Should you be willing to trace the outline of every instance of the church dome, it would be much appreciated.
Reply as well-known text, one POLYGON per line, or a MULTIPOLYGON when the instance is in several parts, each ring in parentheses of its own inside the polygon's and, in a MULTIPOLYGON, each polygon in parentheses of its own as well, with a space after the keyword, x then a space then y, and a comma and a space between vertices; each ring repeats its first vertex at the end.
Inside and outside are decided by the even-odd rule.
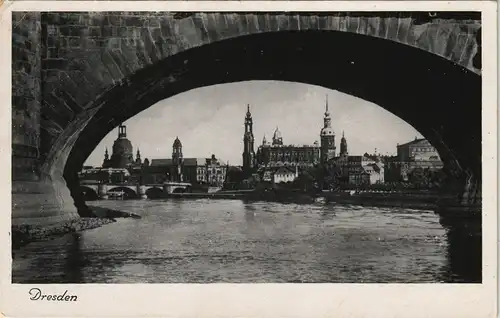
POLYGON ((131 142, 126 138, 118 138, 120 139, 116 139, 113 145, 113 154, 116 155, 122 155, 126 154, 131 156, 133 152, 133 148, 131 142))
POLYGON ((178 137, 177 136, 173 144, 173 146, 174 148, 178 148, 182 147, 182 144, 178 137))

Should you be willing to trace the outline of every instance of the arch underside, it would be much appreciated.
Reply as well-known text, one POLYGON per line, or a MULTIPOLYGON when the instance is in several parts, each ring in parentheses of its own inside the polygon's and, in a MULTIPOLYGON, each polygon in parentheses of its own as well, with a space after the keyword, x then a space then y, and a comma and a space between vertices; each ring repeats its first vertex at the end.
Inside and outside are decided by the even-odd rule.
POLYGON ((164 192, 162 188, 154 187, 152 188, 150 188, 145 191, 145 195, 149 198, 155 198, 163 196, 164 192))
MULTIPOLYGON (((252 80, 274 80, 306 83, 336 90, 375 103, 409 123, 435 146, 447 167, 459 177, 463 175, 475 175, 478 179, 481 174, 481 77, 466 69, 443 58, 416 48, 383 39, 349 33, 330 31, 311 31, 289 32, 284 31, 239 37, 210 44, 177 54, 139 71, 99 96, 89 110, 77 118, 59 139, 58 147, 53 147, 52 151, 63 155, 49 155, 45 170, 52 172, 64 167, 64 176, 71 190, 78 186, 77 172, 100 141, 119 124, 161 100, 192 89, 218 84, 252 80)), ((79 198, 71 192, 78 208, 79 198)))
POLYGON ((185 187, 173 187, 172 192, 173 193, 183 193, 187 192, 187 188, 185 187))
POLYGON ((98 199, 98 194, 96 190, 90 187, 83 185, 81 185, 80 188, 81 191, 85 193, 82 194, 86 200, 93 200, 98 199))
POLYGON ((117 192, 121 191, 125 192, 128 196, 137 197, 137 192, 128 187, 120 186, 114 186, 116 187, 111 187, 107 189, 107 192, 117 192))

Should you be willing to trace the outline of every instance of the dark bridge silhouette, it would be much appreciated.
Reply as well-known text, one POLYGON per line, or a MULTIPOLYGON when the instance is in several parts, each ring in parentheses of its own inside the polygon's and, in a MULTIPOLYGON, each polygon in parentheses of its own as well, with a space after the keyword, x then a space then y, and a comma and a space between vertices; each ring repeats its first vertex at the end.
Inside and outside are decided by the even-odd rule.
POLYGON ((480 206, 481 190, 481 75, 473 59, 479 48, 476 35, 480 27, 480 17, 474 14, 442 17, 441 21, 431 14, 409 13, 403 15, 383 13, 366 16, 354 13, 311 14, 289 13, 265 14, 241 13, 198 13, 190 15, 159 13, 32 13, 13 15, 13 199, 17 205, 12 217, 24 217, 29 212, 25 202, 37 202, 44 207, 43 217, 59 219, 90 215, 80 194, 77 173, 85 160, 102 138, 120 123, 161 100, 194 88, 224 83, 253 80, 274 80, 307 83, 337 90, 377 104, 409 123, 427 138, 438 150, 444 162, 446 171, 460 186, 455 203, 465 207, 480 206))

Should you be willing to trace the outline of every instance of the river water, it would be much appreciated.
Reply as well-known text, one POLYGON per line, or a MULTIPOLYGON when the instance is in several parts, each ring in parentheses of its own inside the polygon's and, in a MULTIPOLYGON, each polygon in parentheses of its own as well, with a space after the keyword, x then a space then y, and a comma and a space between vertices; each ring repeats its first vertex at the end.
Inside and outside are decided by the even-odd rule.
POLYGON ((446 233, 433 211, 326 204, 299 205, 264 202, 249 203, 238 200, 184 199, 150 200, 99 201, 92 204, 140 214, 142 219, 123 219, 96 229, 70 234, 50 241, 31 243, 14 253, 12 283, 280 283, 291 282, 324 283, 443 282, 448 280, 447 239, 446 233))

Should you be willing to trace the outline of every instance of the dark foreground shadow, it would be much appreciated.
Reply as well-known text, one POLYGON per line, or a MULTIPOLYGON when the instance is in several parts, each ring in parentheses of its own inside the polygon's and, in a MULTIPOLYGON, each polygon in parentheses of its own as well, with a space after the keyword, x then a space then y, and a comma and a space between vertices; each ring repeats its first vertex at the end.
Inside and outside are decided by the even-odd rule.
POLYGON ((482 283, 482 221, 481 212, 459 212, 447 210, 445 211, 441 210, 436 211, 440 216, 440 222, 447 231, 447 239, 448 243, 447 252, 447 259, 448 263, 444 275, 444 281, 451 283, 482 283))

